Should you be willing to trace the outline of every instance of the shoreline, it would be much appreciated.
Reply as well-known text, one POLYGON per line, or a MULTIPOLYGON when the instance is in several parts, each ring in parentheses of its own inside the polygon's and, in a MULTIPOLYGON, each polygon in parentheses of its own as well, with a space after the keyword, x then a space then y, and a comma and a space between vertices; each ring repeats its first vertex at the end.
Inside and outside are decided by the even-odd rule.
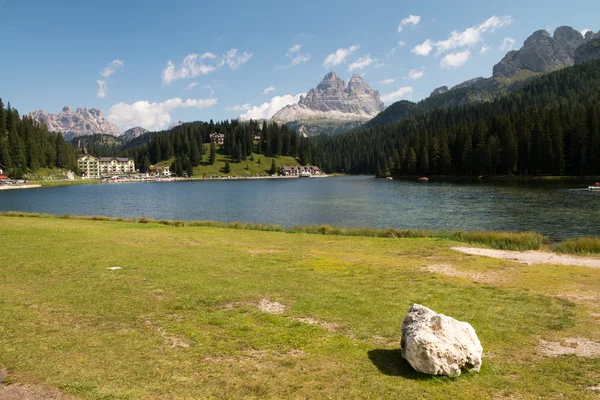
POLYGON ((40 188, 43 186, 40 184, 32 184, 30 185, 26 184, 24 185, 12 185, 0 186, 0 191, 3 190, 10 190, 27 189, 31 189, 40 188))

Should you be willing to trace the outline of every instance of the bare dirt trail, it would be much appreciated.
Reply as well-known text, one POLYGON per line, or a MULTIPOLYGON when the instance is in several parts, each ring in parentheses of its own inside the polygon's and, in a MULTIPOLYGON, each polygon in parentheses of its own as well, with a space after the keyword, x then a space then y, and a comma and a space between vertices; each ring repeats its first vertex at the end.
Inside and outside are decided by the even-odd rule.
POLYGON ((500 259, 518 262, 530 265, 535 264, 549 264, 575 266, 580 266, 594 268, 600 268, 600 258, 586 257, 559 254, 541 251, 514 251, 466 247, 452 247, 453 250, 472 255, 485 256, 500 259))

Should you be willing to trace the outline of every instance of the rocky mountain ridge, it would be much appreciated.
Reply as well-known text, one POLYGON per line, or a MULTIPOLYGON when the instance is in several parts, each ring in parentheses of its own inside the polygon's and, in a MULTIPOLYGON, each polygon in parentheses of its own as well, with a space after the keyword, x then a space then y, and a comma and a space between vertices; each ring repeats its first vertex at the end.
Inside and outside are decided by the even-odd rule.
POLYGON ((373 89, 359 75, 354 75, 349 79, 348 84, 334 72, 329 72, 316 87, 309 90, 306 95, 301 97, 298 103, 286 106, 277 112, 271 119, 276 122, 285 124, 298 130, 305 135, 339 132, 341 129, 330 129, 337 124, 344 126, 349 129, 359 125, 375 116, 385 108, 378 91, 373 89))
POLYGON ((425 112, 441 108, 447 108, 492 101, 521 87, 537 77, 547 73, 595 59, 600 59, 600 33, 588 32, 584 35, 580 32, 568 26, 561 26, 554 31, 553 36, 544 30, 539 30, 530 35, 519 50, 509 51, 499 63, 494 66, 492 76, 488 78, 480 77, 468 80, 450 88, 443 86, 433 90, 430 96, 418 103, 398 102, 391 105, 383 112, 367 123, 372 126, 391 123, 421 112, 425 112))
POLYGON ((93 108, 89 109, 85 108, 78 108, 74 111, 71 107, 65 106, 59 114, 53 114, 40 110, 32 112, 29 115, 33 118, 46 124, 49 131, 62 132, 65 138, 69 140, 77 136, 89 135, 102 133, 116 136, 120 135, 119 128, 103 116, 100 110, 93 108))
POLYGON ((120 137, 123 141, 127 142, 144 134, 148 132, 149 131, 141 127, 135 127, 129 129, 121 134, 120 137))

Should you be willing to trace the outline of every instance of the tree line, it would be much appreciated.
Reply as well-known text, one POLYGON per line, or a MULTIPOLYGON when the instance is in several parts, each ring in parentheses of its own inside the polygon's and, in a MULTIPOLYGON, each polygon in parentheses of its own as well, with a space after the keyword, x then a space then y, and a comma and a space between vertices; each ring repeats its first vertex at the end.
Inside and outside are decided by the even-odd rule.
POLYGON ((198 122, 186 123, 170 130, 153 133, 149 142, 127 150, 127 155, 133 157, 140 171, 145 171, 152 165, 162 161, 173 159, 172 167, 174 172, 180 174, 184 171, 192 171, 193 167, 203 164, 214 164, 217 153, 228 156, 232 162, 242 162, 252 157, 253 153, 262 154, 269 157, 289 156, 298 157, 302 160, 307 160, 311 157, 309 141, 283 125, 264 122, 262 124, 256 121, 241 122, 237 120, 216 122, 198 122), (223 136, 223 145, 212 144, 210 135, 215 133, 223 136), (206 151, 204 145, 210 143, 208 158, 204 157, 206 151), (260 136, 260 140, 256 141, 256 136, 260 136))
POLYGON ((565 69, 538 78, 509 95, 488 103, 424 112, 391 124, 361 128, 338 136, 319 136, 312 141, 312 163, 320 166, 327 172, 342 172, 354 174, 376 174, 380 176, 422 175, 429 174, 453 175, 536 174, 571 175, 600 175, 600 62, 596 61, 565 69))
POLYGON ((26 116, 21 117, 18 111, 9 104, 6 107, 0 98, 0 164, 5 173, 13 178, 20 178, 29 172, 35 171, 41 168, 65 168, 77 172, 76 151, 71 144, 65 141, 61 132, 49 132, 46 125, 26 116))

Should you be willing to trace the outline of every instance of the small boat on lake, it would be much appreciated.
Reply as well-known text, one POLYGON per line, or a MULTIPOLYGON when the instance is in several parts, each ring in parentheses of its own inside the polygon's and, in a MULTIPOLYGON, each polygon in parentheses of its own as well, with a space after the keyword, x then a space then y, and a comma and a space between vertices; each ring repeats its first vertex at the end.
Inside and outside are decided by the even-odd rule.
POLYGON ((420 177, 419 176, 418 181, 423 182, 428 182, 429 180, 429 178, 427 177, 420 177))
POLYGON ((588 190, 593 191, 600 191, 600 186, 588 186, 588 190))

